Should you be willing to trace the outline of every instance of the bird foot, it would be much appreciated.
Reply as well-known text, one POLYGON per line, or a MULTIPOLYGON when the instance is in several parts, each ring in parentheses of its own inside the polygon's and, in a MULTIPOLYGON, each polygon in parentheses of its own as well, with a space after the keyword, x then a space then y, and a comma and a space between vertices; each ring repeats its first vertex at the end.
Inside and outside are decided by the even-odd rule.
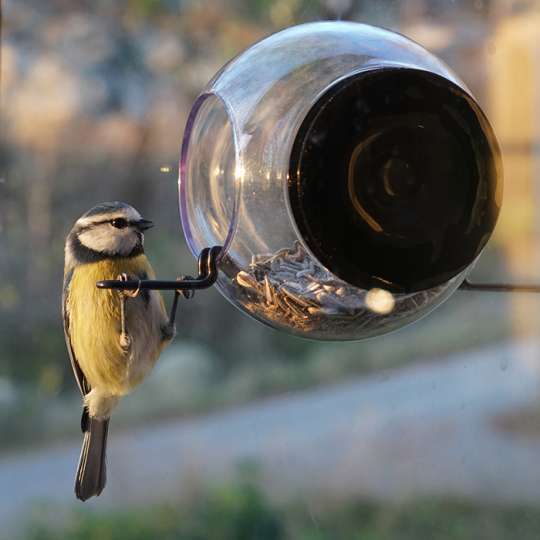
MULTIPOLYGON (((189 289, 187 290, 178 290, 177 292, 181 293, 182 295, 185 299, 192 299, 195 293, 195 290, 189 289)), ((191 276, 187 276, 183 275, 178 277, 177 276, 177 281, 191 280, 195 279, 191 276)))
MULTIPOLYGON (((177 289, 175 292, 172 305, 168 323, 162 327, 163 340, 170 340, 175 337, 176 332, 175 321, 178 304, 179 296, 182 295, 185 299, 189 299, 193 298, 195 290, 187 290, 177 289)), ((183 281, 187 279, 195 279, 190 276, 181 276, 177 278, 177 281, 183 281)))
MULTIPOLYGON (((131 291, 120 291, 120 317, 121 329, 119 341, 120 341, 120 346, 125 354, 127 354, 131 347, 132 341, 127 329, 126 318, 126 310, 125 305, 128 298, 135 298, 139 293, 139 288, 133 292, 131 291)), ((123 281, 127 281, 130 279, 126 273, 123 273, 118 276, 119 280, 123 281)))
MULTIPOLYGON (((123 296, 131 298, 134 298, 138 296, 140 292, 140 279, 136 278, 134 278, 139 280, 139 286, 136 290, 132 291, 126 290, 121 290, 120 292, 123 296)), ((130 278, 127 273, 121 273, 118 277, 117 279, 121 281, 128 281, 131 279, 130 278)))

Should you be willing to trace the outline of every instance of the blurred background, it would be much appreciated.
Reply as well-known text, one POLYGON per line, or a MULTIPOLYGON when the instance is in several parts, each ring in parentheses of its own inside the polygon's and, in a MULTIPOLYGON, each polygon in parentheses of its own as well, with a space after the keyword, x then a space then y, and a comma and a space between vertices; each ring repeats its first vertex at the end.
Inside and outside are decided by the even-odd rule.
POLYGON ((224 63, 255 41, 291 24, 324 19, 348 19, 388 27, 411 37, 442 58, 463 78, 491 119, 502 146, 505 168, 505 204, 495 236, 472 275, 474 280, 540 282, 539 218, 540 176, 540 0, 128 0, 119 3, 102 0, 4 0, 1 61, 0 236, 0 538, 37 540, 256 539, 536 539, 540 537, 540 297, 459 292, 427 319, 387 337, 358 343, 330 344, 305 341, 283 335, 250 320, 213 290, 198 293, 193 300, 183 302, 178 317, 178 336, 149 379, 120 405, 111 423, 108 485, 101 497, 82 504, 73 498, 73 479, 80 448, 80 402, 65 349, 60 312, 64 238, 76 218, 99 201, 125 200, 157 223, 146 239, 147 251, 160 277, 171 279, 196 269, 180 229, 177 204, 177 162, 186 115, 199 91, 224 63))

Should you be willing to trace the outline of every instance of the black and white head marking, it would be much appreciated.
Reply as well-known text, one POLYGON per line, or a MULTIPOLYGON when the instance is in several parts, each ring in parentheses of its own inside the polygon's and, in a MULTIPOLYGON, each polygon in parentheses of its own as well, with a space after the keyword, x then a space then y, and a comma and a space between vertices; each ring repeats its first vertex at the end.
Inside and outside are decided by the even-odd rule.
POLYGON ((66 244, 66 263, 77 263, 94 262, 108 258, 117 258, 134 257, 144 252, 144 231, 152 225, 149 221, 143 219, 138 211, 130 205, 120 202, 109 202, 100 204, 92 208, 77 220, 68 237, 66 244))

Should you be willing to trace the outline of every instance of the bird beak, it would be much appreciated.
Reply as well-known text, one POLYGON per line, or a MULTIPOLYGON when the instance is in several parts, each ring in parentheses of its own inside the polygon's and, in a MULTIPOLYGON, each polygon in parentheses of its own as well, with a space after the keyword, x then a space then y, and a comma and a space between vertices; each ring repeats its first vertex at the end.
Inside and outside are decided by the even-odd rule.
POLYGON ((142 219, 135 223, 137 227, 141 232, 151 228, 155 225, 152 221, 144 219, 142 219))

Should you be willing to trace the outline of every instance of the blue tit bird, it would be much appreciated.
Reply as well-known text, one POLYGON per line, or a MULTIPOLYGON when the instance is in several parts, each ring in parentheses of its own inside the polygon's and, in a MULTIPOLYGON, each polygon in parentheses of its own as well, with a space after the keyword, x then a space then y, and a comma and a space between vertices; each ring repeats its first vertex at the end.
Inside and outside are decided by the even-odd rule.
POLYGON ((144 232, 154 224, 146 220, 130 205, 120 202, 109 202, 95 206, 76 221, 66 240, 63 297, 63 320, 67 347, 76 381, 83 397, 83 410, 81 425, 84 437, 76 478, 75 489, 76 496, 83 501, 102 492, 106 481, 105 455, 109 421, 111 413, 121 397, 127 394, 144 379, 154 365, 163 349, 174 336, 174 317, 168 318, 162 297, 157 291, 145 290, 139 294, 97 289, 96 281, 112 279, 155 279, 154 272, 144 252, 144 232))

